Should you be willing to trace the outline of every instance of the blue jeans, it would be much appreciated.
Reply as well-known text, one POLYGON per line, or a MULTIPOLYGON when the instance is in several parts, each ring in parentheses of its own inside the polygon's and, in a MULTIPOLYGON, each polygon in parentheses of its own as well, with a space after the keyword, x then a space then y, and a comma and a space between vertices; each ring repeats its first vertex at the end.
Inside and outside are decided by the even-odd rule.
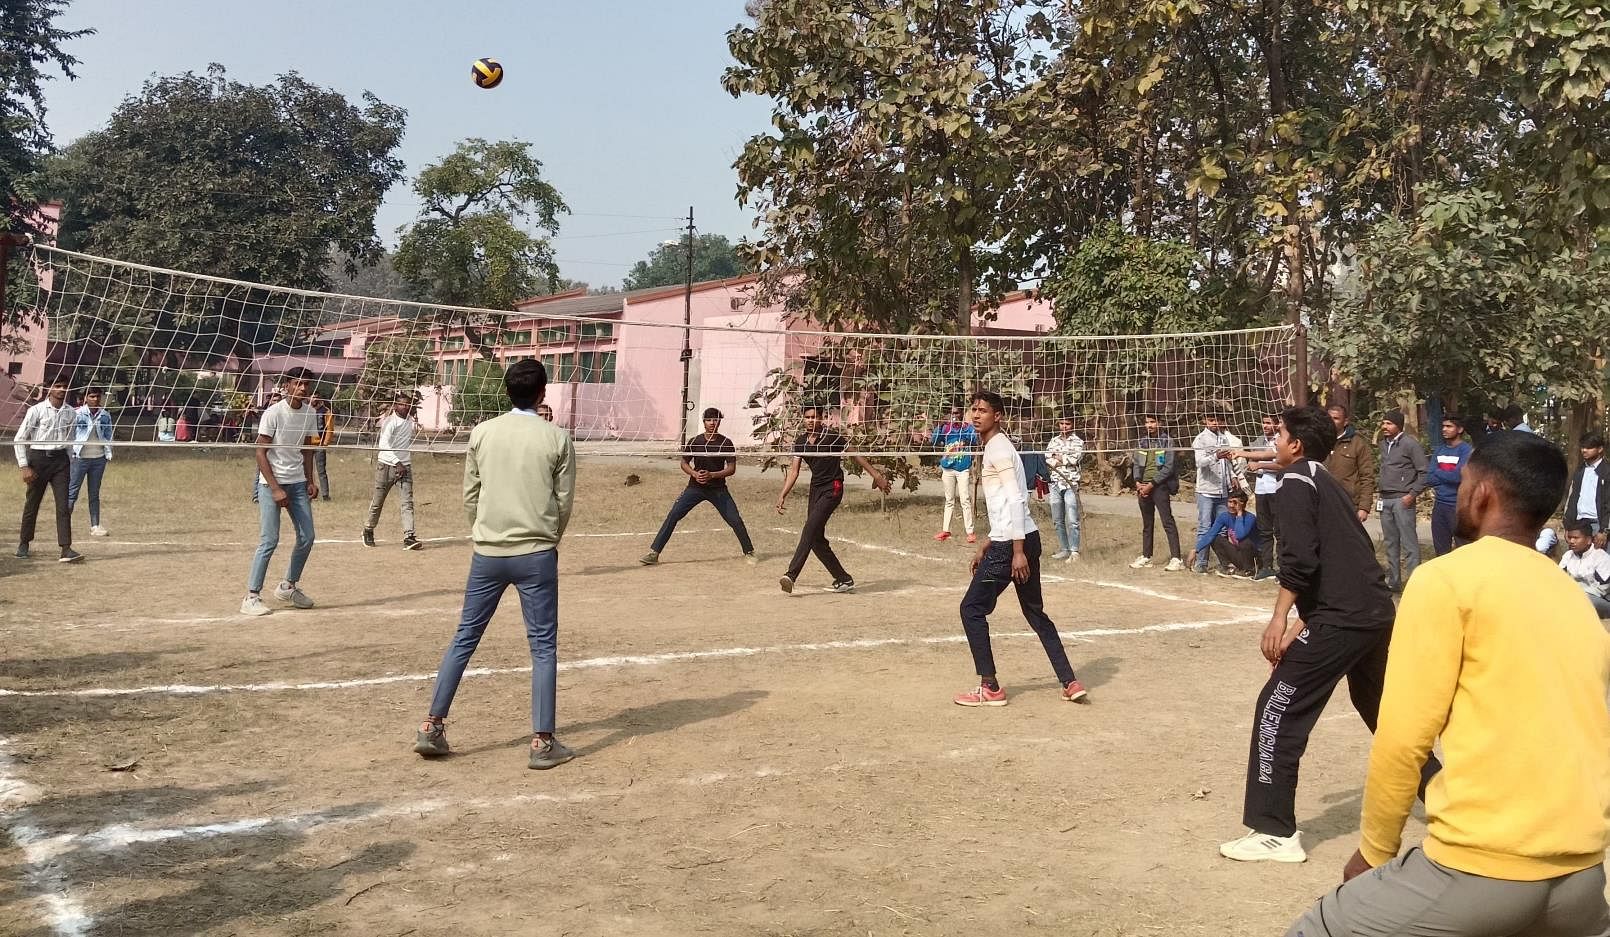
POLYGON ((1061 488, 1053 483, 1049 495, 1049 505, 1054 528, 1062 552, 1080 552, 1080 519, 1077 488, 1061 488))
MULTIPOLYGON (((298 582, 314 543, 315 533, 312 509, 305 482, 281 484, 287 495, 286 511, 290 514, 295 532, 295 541, 285 579, 292 583, 298 582)), ((279 542, 280 530, 280 511, 267 484, 259 482, 257 489, 261 535, 248 578, 248 592, 259 593, 263 588, 269 563, 279 542)))
MULTIPOLYGON (((1197 510, 1197 520, 1196 535, 1198 539, 1213 524, 1217 517, 1227 511, 1227 497, 1197 494, 1195 498, 1197 510)), ((1194 569, 1198 572, 1206 572, 1208 564, 1208 550, 1198 551, 1194 569)))
POLYGON ((533 733, 553 733, 555 724, 557 665, 557 550, 547 550, 511 557, 495 557, 474 553, 469 573, 461 618, 456 635, 444 655, 437 675, 429 716, 446 718, 465 669, 509 584, 518 590, 532 659, 532 693, 531 710, 533 733))
POLYGON ((88 496, 88 508, 91 526, 100 526, 100 492, 101 484, 108 459, 104 456, 94 458, 84 459, 75 458, 71 460, 68 490, 68 509, 70 513, 76 504, 83 482, 87 476, 89 481, 88 496))
POLYGON ((677 498, 654 539, 651 548, 656 553, 663 551, 678 524, 694 507, 705 501, 709 501, 737 536, 743 554, 753 553, 753 546, 736 504, 729 490, 723 486, 707 488, 690 483, 677 498))

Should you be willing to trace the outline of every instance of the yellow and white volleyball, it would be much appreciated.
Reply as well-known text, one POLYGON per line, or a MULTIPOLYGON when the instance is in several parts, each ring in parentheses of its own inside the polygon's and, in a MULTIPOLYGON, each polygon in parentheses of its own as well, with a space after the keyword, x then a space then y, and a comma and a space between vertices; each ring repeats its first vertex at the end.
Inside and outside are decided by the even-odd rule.
POLYGON ((504 68, 497 60, 490 58, 479 58, 472 64, 472 78, 477 86, 484 89, 491 89, 497 87, 504 78, 504 68))

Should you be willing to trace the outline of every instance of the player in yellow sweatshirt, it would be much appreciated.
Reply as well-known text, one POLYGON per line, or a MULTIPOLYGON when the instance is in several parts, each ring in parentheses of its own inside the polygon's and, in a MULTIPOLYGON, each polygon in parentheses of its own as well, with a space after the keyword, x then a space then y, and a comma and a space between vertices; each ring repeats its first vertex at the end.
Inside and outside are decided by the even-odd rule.
POLYGON ((1502 431, 1479 442, 1464 472, 1457 503, 1457 533, 1472 544, 1418 568, 1398 609, 1364 797, 1361 846, 1344 871, 1344 885, 1322 899, 1288 931, 1288 937, 1417 937, 1603 937, 1610 934, 1604 865, 1610 804, 1610 640, 1584 593, 1532 544, 1565 493, 1567 473, 1563 453, 1541 436, 1502 431), (1415 798, 1421 766, 1440 737, 1444 767, 1426 790, 1427 840, 1399 856, 1403 826, 1415 798))

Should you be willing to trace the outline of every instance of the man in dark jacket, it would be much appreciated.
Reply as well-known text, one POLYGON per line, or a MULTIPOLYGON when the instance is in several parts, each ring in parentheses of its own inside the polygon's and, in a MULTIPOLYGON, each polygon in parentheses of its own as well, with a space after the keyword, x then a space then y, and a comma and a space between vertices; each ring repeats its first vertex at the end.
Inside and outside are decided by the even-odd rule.
POLYGON ((1178 531, 1172 512, 1171 497, 1180 488, 1173 440, 1162 428, 1157 414, 1144 414, 1144 434, 1137 443, 1132 463, 1143 524, 1142 534, 1143 546, 1141 555, 1129 565, 1137 569, 1151 567, 1154 544, 1154 514, 1160 514, 1171 555, 1166 571, 1184 570, 1178 531))
MULTIPOLYGON (((1347 677, 1350 701, 1373 733, 1382 695, 1395 610, 1372 544, 1345 491, 1321 464, 1335 440, 1326 414, 1313 406, 1284 410, 1275 450, 1281 473, 1274 499, 1280 530, 1279 592, 1270 622, 1262 636, 1259 649, 1274 668, 1257 700, 1248 762, 1243 821, 1248 833, 1219 847, 1222 856, 1239 861, 1303 862, 1306 857, 1296 825, 1295 799, 1299 765, 1312 730, 1340 679, 1347 677)), ((1441 768, 1434 755, 1422 769, 1423 781, 1441 768)))
POLYGON ((1577 519, 1585 520, 1592 524, 1594 544, 1602 549, 1605 545, 1607 528, 1610 528, 1610 467, 1604 466, 1602 461, 1605 445, 1604 437, 1598 432, 1588 432, 1582 438, 1580 444, 1581 464, 1572 477, 1563 513, 1563 520, 1568 522, 1577 519))
POLYGON ((1372 511, 1375 491, 1375 459, 1370 443, 1359 435, 1350 422, 1350 413, 1346 406, 1334 403, 1326 409, 1337 435, 1334 446, 1325 462, 1325 467, 1348 495, 1354 505, 1359 522, 1366 520, 1372 511))

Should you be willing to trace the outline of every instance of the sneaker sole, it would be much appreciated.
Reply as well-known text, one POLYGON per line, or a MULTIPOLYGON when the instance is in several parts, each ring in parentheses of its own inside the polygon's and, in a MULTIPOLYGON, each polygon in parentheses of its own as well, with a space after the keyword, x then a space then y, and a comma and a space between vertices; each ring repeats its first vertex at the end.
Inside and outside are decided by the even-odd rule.
POLYGON ((263 608, 265 609, 251 611, 241 610, 240 614, 250 617, 262 617, 272 613, 271 609, 263 608))
POLYGON ((1003 707, 1008 705, 1009 700, 997 700, 999 701, 987 700, 974 702, 970 701, 952 700, 957 705, 969 708, 996 707, 1003 707))
POLYGON ((410 551, 417 551, 423 549, 424 543, 416 541, 412 543, 404 545, 404 549, 410 551))
POLYGON ((1277 855, 1262 855, 1255 857, 1245 857, 1233 855, 1221 846, 1220 853, 1222 857, 1239 862, 1275 862, 1285 864, 1298 864, 1306 862, 1307 858, 1306 854, 1301 856, 1277 855))
POLYGON ((421 745, 416 743, 413 749, 414 753, 427 758, 432 758, 445 756, 451 753, 450 749, 438 750, 428 746, 421 745))
POLYGON ((1081 691, 1077 694, 1072 696, 1064 695, 1063 699, 1068 702, 1073 703, 1089 703, 1089 697, 1088 691, 1081 691))
POLYGON ((782 591, 786 594, 791 594, 794 588, 794 581, 786 577, 781 577, 779 580, 779 584, 782 591))
POLYGON ((540 763, 533 761, 528 762, 528 768, 532 770, 548 770, 574 760, 575 756, 574 753, 556 759, 550 760, 540 763))
POLYGON ((58 563, 74 563, 82 561, 84 558, 82 554, 74 557, 62 557, 58 559, 58 563))

